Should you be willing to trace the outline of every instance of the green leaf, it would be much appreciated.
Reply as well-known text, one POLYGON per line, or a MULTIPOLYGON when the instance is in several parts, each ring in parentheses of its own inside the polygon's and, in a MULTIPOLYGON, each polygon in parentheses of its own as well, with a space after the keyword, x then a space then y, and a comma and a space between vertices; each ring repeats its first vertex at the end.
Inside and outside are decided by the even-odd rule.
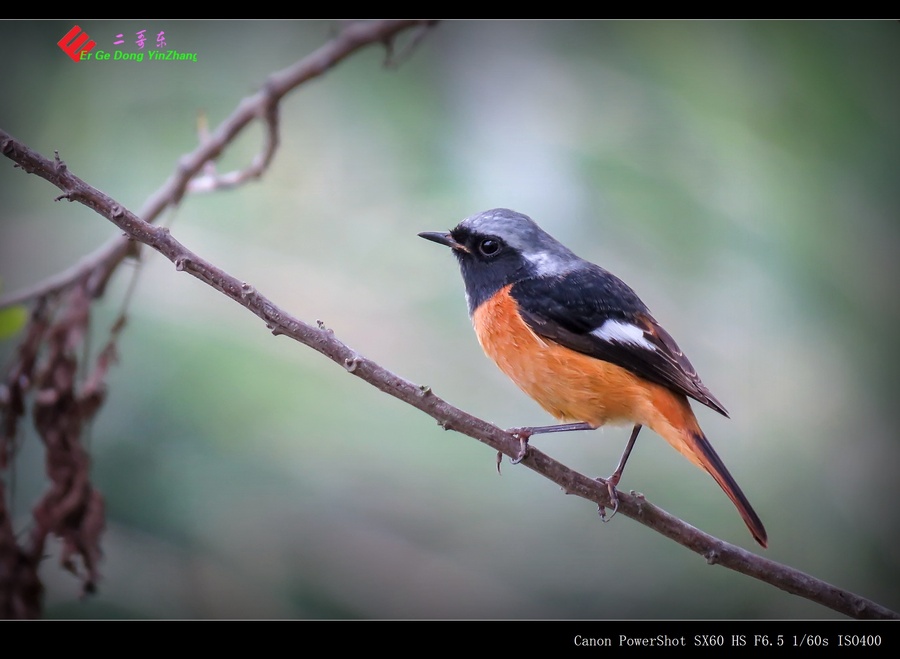
POLYGON ((24 306, 18 305, 6 309, 0 310, 0 339, 4 339, 17 333, 26 324, 28 317, 28 311, 24 306))

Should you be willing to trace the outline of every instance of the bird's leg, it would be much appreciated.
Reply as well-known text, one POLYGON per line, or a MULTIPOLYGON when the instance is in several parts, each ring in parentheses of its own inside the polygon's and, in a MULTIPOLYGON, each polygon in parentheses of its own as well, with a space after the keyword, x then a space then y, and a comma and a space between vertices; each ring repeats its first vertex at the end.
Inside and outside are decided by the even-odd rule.
POLYGON ((603 521, 609 521, 616 513, 618 509, 619 501, 616 488, 621 478, 625 465, 634 445, 642 426, 641 424, 635 424, 632 433, 623 453, 615 470, 612 475, 605 479, 607 486, 610 499, 613 504, 613 511, 609 518, 606 517, 604 507, 600 505, 600 516, 603 521))
POLYGON ((506 431, 517 437, 520 443, 520 450, 516 457, 510 460, 510 464, 518 464, 523 460, 527 452, 528 442, 531 436, 539 434, 585 430, 594 430, 596 426, 586 423, 572 423, 566 424, 547 426, 511 428, 506 431))

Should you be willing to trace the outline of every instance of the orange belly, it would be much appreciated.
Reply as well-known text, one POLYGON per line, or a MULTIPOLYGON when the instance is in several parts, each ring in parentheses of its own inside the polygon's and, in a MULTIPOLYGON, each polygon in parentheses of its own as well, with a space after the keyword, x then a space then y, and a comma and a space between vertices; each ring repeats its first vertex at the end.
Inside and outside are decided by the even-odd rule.
POLYGON ((699 432, 699 428, 685 396, 638 377, 622 367, 576 352, 537 335, 521 318, 515 300, 509 295, 507 287, 477 308, 472 317, 477 336, 484 351, 508 377, 552 415, 562 421, 586 422, 596 427, 609 423, 628 422, 646 425, 662 436, 693 462, 700 465, 698 457, 683 443, 682 434, 686 430, 699 432))

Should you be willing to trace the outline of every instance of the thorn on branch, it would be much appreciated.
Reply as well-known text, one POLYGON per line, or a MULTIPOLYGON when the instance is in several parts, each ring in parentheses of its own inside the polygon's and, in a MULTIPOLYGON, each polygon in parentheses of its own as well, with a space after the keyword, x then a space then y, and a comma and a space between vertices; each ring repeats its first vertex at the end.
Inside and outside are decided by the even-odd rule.
POLYGON ((191 261, 186 257, 177 257, 174 262, 176 271, 184 271, 187 266, 191 261))
POLYGON ((420 385, 419 388, 420 396, 425 397, 429 396, 433 394, 431 387, 427 385, 420 385))
POLYGON ((54 150, 54 162, 55 170, 61 173, 66 171, 67 167, 64 161, 60 158, 58 150, 54 150))
POLYGON ((344 360, 344 365, 346 369, 349 373, 353 373, 359 365, 361 360, 360 360, 359 356, 354 354, 353 356, 344 360))
POLYGON ((708 564, 713 565, 718 563, 720 556, 719 552, 715 549, 711 549, 703 555, 708 564))
POLYGON ((324 321, 317 319, 316 322, 318 329, 326 333, 330 336, 334 335, 332 330, 326 327, 324 321))
POLYGON ((254 287, 246 282, 241 282, 241 298, 246 299, 252 297, 256 295, 256 291, 254 287))
POLYGON ((115 204, 111 209, 111 213, 112 219, 117 220, 122 219, 125 214, 124 208, 120 204, 115 204))
POLYGON ((55 203, 64 199, 69 201, 73 201, 72 196, 72 192, 66 192, 54 198, 55 203))

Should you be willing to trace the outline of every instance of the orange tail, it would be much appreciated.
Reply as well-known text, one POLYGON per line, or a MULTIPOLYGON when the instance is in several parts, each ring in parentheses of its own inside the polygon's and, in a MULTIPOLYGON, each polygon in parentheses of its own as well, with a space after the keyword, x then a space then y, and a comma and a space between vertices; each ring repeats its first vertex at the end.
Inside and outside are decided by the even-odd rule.
POLYGON ((715 480, 731 500, 737 509, 754 538, 763 548, 767 547, 767 533, 763 524, 746 497, 722 461, 702 432, 687 432, 682 433, 690 436, 689 445, 693 452, 699 459, 701 465, 715 480))
POLYGON ((658 387, 653 400, 652 415, 646 424, 668 441, 673 447, 694 463, 709 473, 733 502, 754 538, 763 548, 767 547, 767 533, 760 519, 730 473, 701 430, 686 398, 658 387))

